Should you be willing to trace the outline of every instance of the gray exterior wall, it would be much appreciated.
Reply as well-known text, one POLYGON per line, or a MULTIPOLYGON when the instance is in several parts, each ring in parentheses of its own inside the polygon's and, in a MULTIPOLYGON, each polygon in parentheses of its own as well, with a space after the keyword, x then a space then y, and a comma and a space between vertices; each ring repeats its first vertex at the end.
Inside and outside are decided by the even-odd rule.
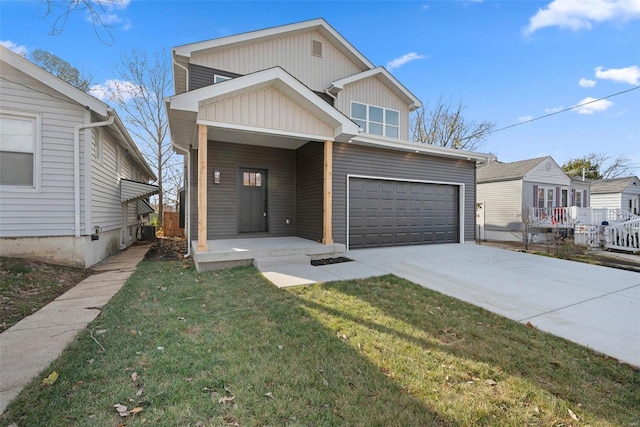
POLYGON ((215 75, 218 75, 232 78, 240 76, 240 74, 232 73, 222 70, 215 69, 194 64, 189 64, 189 90, 194 90, 214 84, 214 79, 215 75))
POLYGON ((465 232, 464 241, 473 241, 475 236, 475 163, 471 161, 450 159, 407 152, 394 151, 342 143, 335 143, 333 154, 333 237, 335 242, 346 244, 346 230, 347 174, 354 174, 390 178, 457 183, 465 185, 464 226, 465 232))
POLYGON ((296 151, 296 236, 311 240, 318 241, 322 240, 323 232, 323 199, 324 159, 324 148, 323 143, 314 142, 310 142, 305 145, 296 151))
MULTIPOLYGON (((295 228, 295 151, 291 150, 212 141, 208 141, 207 197, 208 201, 207 222, 207 239, 213 239, 261 236, 277 237, 282 236, 293 236, 295 228), (268 181, 268 232, 255 234, 238 233, 237 220, 237 174, 240 167, 267 169, 268 181), (221 171, 221 183, 217 185, 213 183, 214 170, 221 171), (290 219, 290 224, 286 224, 286 219, 290 219)), ((191 232, 192 239, 197 239, 197 174, 198 150, 192 150, 191 200, 192 207, 191 218, 192 223, 191 232)))

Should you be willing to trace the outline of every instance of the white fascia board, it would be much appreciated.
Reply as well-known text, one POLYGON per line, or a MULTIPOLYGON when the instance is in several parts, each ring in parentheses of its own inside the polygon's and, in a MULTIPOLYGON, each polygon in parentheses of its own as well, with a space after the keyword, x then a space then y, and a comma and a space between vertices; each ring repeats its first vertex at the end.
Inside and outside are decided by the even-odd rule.
POLYGON ((405 140, 399 140, 381 137, 359 135, 349 140, 353 143, 403 151, 409 151, 421 154, 426 154, 443 157, 455 158, 467 160, 473 160, 479 162, 486 162, 490 160, 495 160, 495 156, 491 154, 466 151, 462 150, 439 147, 428 144, 419 143, 405 140))
POLYGON ((376 67, 376 68, 355 74, 351 76, 334 81, 328 89, 331 93, 335 95, 339 92, 344 89, 344 86, 355 82, 379 75, 383 76, 388 87, 401 97, 404 97, 411 110, 414 110, 418 108, 422 105, 419 99, 414 95, 391 74, 383 67, 376 67))
POLYGON ((280 67, 276 67, 208 86, 169 98, 169 108, 173 110, 181 110, 199 113, 200 102, 238 91, 249 89, 253 87, 260 87, 277 86, 277 82, 286 85, 320 110, 334 122, 333 128, 340 127, 342 132, 357 136, 358 126, 343 114, 325 102, 307 87, 280 67))
POLYGON ((172 49, 174 55, 189 57, 195 52, 203 50, 216 48, 233 44, 240 43, 272 37, 284 34, 313 29, 317 29, 330 39, 333 39, 334 43, 339 43, 355 58, 360 61, 362 65, 368 68, 374 68, 374 65, 322 18, 315 19, 271 28, 270 28, 199 42, 178 46, 172 49))
POLYGON ((1 60, 23 72, 83 106, 88 108, 101 116, 106 118, 110 109, 108 105, 78 89, 61 79, 53 75, 19 55, 4 47, 0 46, 0 60, 1 60))

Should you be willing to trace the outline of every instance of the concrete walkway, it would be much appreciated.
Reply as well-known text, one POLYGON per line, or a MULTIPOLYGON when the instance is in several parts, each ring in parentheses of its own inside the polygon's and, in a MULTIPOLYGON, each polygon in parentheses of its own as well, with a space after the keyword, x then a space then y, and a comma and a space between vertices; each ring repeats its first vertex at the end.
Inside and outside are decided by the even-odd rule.
POLYGON ((476 305, 519 322, 532 324, 542 330, 567 339, 636 366, 640 366, 640 273, 471 244, 452 244, 352 250, 345 255, 355 261, 319 267, 306 266, 278 267, 262 273, 279 286, 286 286, 336 280, 363 278, 391 273, 425 287, 476 305))
MULTIPOLYGON (((133 246, 92 268, 100 273, 89 277, 35 313, 23 319, 15 325, 0 334, 0 413, 4 411, 9 402, 20 393, 21 389, 59 356, 81 330, 99 315, 101 309, 121 288, 150 248, 150 244, 142 246, 133 246)), ((42 373, 43 378, 50 373, 42 373)))

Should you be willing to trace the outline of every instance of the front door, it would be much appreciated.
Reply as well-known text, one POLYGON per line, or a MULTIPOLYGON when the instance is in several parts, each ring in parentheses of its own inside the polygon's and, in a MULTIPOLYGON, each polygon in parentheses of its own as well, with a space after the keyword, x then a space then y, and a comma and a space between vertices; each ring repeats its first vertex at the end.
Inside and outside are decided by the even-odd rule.
POLYGON ((268 231, 267 226, 267 171, 263 169, 243 168, 239 168, 238 209, 238 232, 244 233, 263 232, 268 231))

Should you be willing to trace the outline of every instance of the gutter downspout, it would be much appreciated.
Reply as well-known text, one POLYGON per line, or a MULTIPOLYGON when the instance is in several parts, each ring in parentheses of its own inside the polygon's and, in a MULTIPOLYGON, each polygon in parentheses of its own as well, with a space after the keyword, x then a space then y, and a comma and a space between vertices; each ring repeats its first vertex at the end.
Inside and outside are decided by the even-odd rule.
POLYGON ((109 118, 105 121, 86 124, 79 124, 74 127, 74 201, 75 221, 74 225, 75 231, 75 237, 80 237, 81 233, 80 232, 80 173, 80 130, 111 125, 114 121, 115 116, 113 115, 113 111, 110 107, 107 111, 109 118))
POLYGON ((191 256, 191 221, 190 217, 191 211, 191 198, 190 200, 191 193, 190 189, 191 177, 191 158, 190 151, 174 144, 172 144, 175 149, 183 152, 187 157, 187 178, 185 188, 185 200, 186 208, 185 213, 186 231, 187 249, 187 253, 182 257, 187 258, 191 256))
POLYGON ((172 61, 174 65, 175 65, 181 68, 185 71, 186 75, 186 89, 187 93, 190 89, 189 88, 190 85, 189 82, 189 72, 188 68, 180 64, 174 59, 172 61))

